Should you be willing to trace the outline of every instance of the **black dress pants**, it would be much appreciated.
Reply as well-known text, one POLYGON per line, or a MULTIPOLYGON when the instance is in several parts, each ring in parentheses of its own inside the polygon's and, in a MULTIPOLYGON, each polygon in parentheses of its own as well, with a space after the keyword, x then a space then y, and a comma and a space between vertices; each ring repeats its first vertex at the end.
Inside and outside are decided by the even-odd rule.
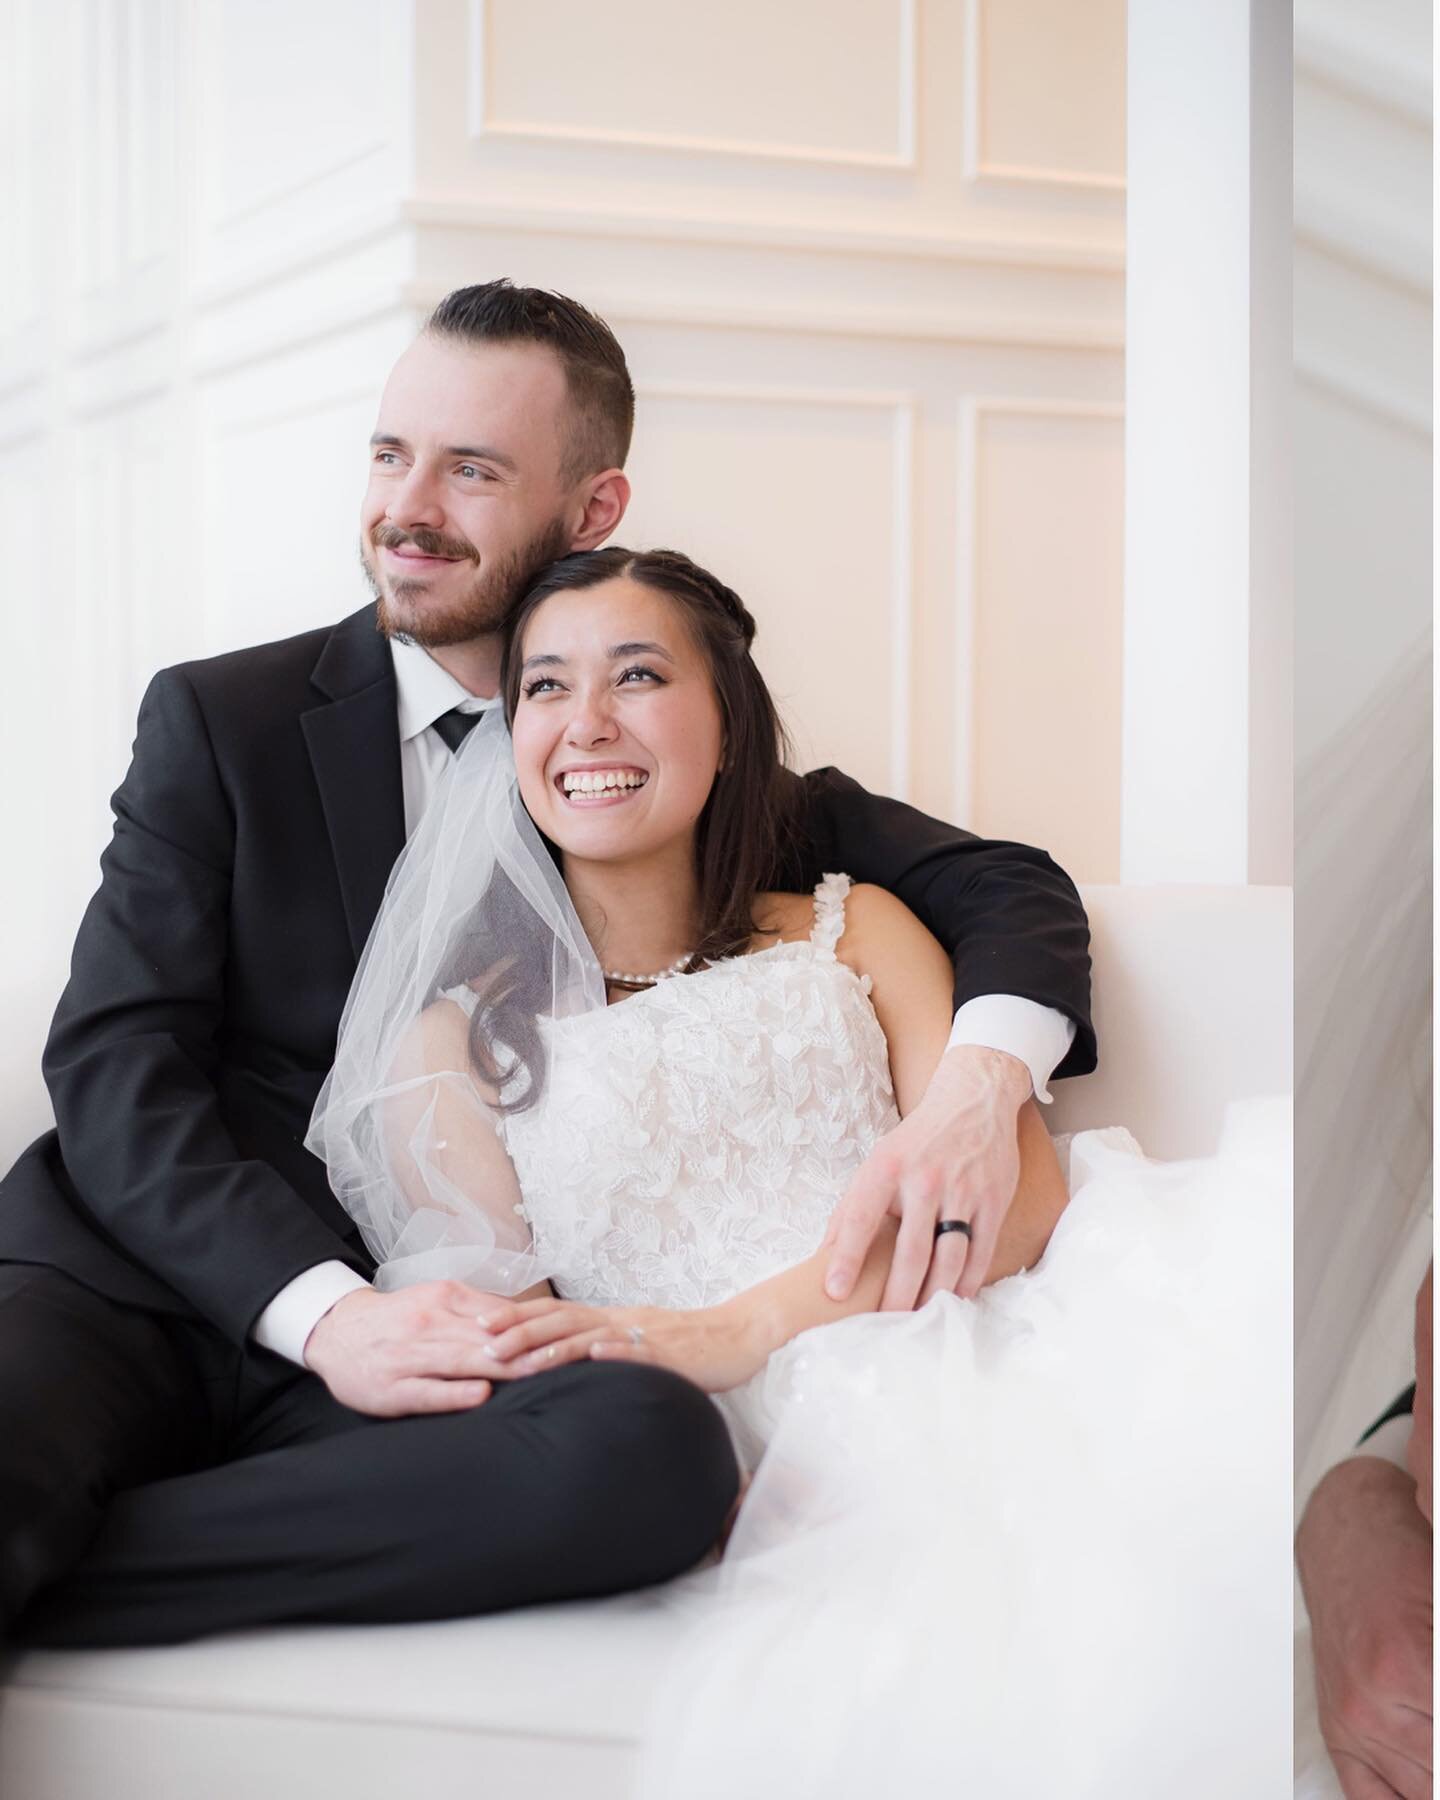
POLYGON ((51 1269, 0 1265, 0 1635, 33 1647, 96 1647, 177 1642, 207 1633, 288 1622, 391 1622, 446 1618, 535 1603, 624 1591, 665 1579, 693 1565, 718 1536, 738 1488, 738 1471, 724 1421, 702 1390, 670 1371, 641 1365, 587 1362, 496 1386, 487 1403, 463 1413, 380 1421, 339 1405, 318 1378, 262 1351, 242 1353, 207 1326, 117 1306, 51 1269))

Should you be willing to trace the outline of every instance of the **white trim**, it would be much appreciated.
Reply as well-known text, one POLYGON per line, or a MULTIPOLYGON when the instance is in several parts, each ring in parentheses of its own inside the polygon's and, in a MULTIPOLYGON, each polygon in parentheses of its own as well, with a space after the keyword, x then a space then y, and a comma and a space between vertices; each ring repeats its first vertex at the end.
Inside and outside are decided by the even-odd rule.
POLYGON ((1009 239, 948 230, 894 231, 879 227, 834 226, 824 218, 775 220, 616 208, 601 210, 529 201, 521 203, 436 195, 408 200, 398 209, 406 220, 418 226, 463 227, 549 235, 614 238, 752 248, 776 248, 791 252, 885 257, 1123 276, 1126 261, 1123 244, 1038 237, 1009 239))
MULTIPOLYGON (((730 301, 697 302, 668 296, 662 304, 634 293, 587 290, 586 304, 612 324, 619 322, 799 333, 806 335, 876 337, 892 341, 918 340, 1098 352, 1120 352, 1125 345, 1122 322, 1078 324, 1068 319, 1017 322, 1013 316, 956 317, 951 311, 905 313, 878 306, 834 307, 822 314, 813 299, 791 307, 730 301)), ((448 291, 444 284, 419 280, 403 284, 398 297, 402 306, 428 310, 448 291)))
POLYGON ((469 134, 474 143, 499 137, 518 139, 628 147, 648 151, 696 153, 835 168, 872 168, 907 171, 915 170, 918 104, 917 0, 899 0, 899 85, 895 152, 844 151, 817 145, 787 145, 740 138, 595 127, 574 127, 495 117, 489 102, 488 0, 469 0, 470 77, 467 104, 469 134))

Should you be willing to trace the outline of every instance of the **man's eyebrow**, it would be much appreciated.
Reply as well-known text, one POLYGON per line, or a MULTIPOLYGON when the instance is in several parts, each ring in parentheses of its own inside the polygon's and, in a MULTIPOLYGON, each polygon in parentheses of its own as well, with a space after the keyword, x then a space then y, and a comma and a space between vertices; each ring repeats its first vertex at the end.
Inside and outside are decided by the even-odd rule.
MULTIPOLYGON (((450 445, 443 448, 443 455, 489 462, 512 473, 517 471, 517 463, 507 455, 493 448, 478 446, 450 445)), ((370 437, 371 448, 387 447, 407 450, 411 447, 406 440, 396 435, 377 432, 370 437)))

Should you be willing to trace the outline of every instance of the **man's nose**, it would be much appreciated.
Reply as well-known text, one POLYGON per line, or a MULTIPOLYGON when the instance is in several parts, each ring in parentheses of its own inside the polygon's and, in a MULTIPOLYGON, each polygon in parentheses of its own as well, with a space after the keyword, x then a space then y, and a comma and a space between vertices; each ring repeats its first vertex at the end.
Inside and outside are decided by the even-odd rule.
POLYGON ((386 511, 387 520, 402 530, 420 524, 438 530, 444 526, 445 514, 438 487, 431 476, 416 464, 408 473, 403 481, 391 492, 386 511))

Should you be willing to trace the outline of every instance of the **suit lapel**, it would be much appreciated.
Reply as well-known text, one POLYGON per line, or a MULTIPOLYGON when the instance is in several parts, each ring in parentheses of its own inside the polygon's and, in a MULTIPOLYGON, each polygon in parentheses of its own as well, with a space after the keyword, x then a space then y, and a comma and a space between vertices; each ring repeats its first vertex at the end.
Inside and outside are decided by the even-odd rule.
POLYGON ((389 646, 376 629, 372 606, 343 621, 329 637, 310 679, 326 700, 302 715, 302 723, 337 870, 351 945, 358 959, 379 908, 389 874, 405 843, 405 828, 395 678, 389 646))

